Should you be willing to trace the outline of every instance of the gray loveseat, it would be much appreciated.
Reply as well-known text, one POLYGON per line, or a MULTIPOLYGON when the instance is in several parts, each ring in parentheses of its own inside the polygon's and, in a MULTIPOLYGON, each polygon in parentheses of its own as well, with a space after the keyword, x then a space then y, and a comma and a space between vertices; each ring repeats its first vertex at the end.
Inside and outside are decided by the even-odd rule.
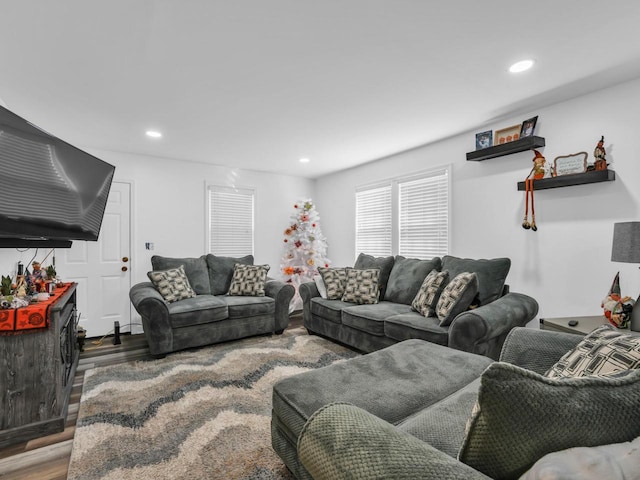
MULTIPOLYGON (((396 480, 518 478, 540 459, 543 463, 549 455, 572 455, 571 447, 591 447, 629 442, 640 436, 640 370, 629 370, 619 377, 549 378, 543 375, 556 363, 570 371, 576 361, 558 362, 561 358, 583 340, 582 336, 527 328, 514 328, 506 339, 500 361, 418 340, 408 340, 384 349, 334 365, 281 380, 273 388, 272 443, 274 449, 297 479, 333 480, 348 479, 392 479, 396 480)), ((581 450, 573 455, 584 461, 585 472, 595 472, 598 461, 615 470, 619 476, 604 475, 599 478, 636 478, 640 451, 622 444, 619 465, 610 465, 611 459, 581 450)), ((546 464, 547 473, 562 471, 567 464, 575 471, 548 478, 595 478, 577 475, 575 462, 569 458, 564 465, 557 461, 546 464)), ((634 349, 640 355, 638 342, 633 346, 623 338, 604 339, 624 353, 634 349)), ((617 336, 619 332, 607 332, 600 338, 584 338, 585 351, 589 352, 607 335, 617 336)), ((600 344, 600 357, 606 348, 600 344)))
POLYGON ((135 309, 141 316, 145 335, 152 355, 160 357, 174 351, 262 334, 282 333, 289 323, 289 304, 295 292, 293 285, 269 279, 264 283, 264 296, 227 296, 236 264, 253 265, 253 256, 237 258, 218 256, 209 254, 194 258, 174 258, 155 256, 151 258, 153 271, 160 271, 183 267, 190 285, 195 292, 195 297, 167 303, 152 282, 142 282, 133 286, 130 291, 130 299, 135 309))
POLYGON ((401 256, 391 257, 375 257, 361 253, 354 265, 354 269, 380 268, 379 285, 381 302, 358 305, 338 299, 323 298, 316 284, 312 282, 302 284, 299 289, 303 302, 303 322, 308 331, 335 340, 364 352, 371 352, 408 339, 416 338, 497 359, 506 336, 513 327, 524 326, 536 316, 539 304, 532 298, 524 294, 511 292, 505 282, 510 266, 509 258, 485 259, 471 259, 448 256, 427 260, 409 259, 401 256), (439 318, 423 315, 412 309, 411 304, 426 277, 433 270, 447 272, 449 280, 464 272, 474 272, 477 276, 477 295, 474 301, 476 308, 462 311, 447 325, 443 325, 439 318))

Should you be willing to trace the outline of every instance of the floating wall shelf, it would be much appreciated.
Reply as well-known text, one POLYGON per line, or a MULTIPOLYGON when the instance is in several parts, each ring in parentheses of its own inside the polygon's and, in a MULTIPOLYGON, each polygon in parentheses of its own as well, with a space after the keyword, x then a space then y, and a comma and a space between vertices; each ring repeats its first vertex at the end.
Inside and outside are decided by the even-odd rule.
MULTIPOLYGON (((602 182, 615 180, 615 171, 611 170, 602 170, 598 171, 590 171, 583 173, 572 174, 549 178, 540 179, 533 182, 534 190, 538 190, 561 187, 602 182)), ((517 188, 520 192, 525 190, 525 182, 523 181, 517 183, 517 188)))
POLYGON ((545 146, 545 140, 543 137, 533 136, 525 137, 510 142, 495 146, 489 147, 471 152, 466 153, 466 157, 467 161, 481 161, 502 156, 529 150, 545 146))

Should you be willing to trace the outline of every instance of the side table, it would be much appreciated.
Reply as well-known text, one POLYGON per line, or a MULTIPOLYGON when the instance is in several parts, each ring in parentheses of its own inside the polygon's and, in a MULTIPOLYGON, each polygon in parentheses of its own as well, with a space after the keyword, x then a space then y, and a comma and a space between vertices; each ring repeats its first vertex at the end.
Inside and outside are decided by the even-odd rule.
MULTIPOLYGON (((610 324, 604 315, 596 315, 592 316, 557 317, 553 318, 540 318, 540 329, 548 330, 585 335, 589 333, 600 326, 610 324), (579 322, 574 326, 569 325, 570 320, 579 322)), ((627 327, 626 329, 621 329, 621 331, 630 331, 627 327)))

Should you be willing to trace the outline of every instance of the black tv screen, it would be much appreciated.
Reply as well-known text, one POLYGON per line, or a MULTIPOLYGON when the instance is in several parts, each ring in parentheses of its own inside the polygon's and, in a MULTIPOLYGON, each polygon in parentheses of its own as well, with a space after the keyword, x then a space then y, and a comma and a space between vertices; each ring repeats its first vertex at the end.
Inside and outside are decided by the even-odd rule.
POLYGON ((83 151, 44 131, 0 105, 0 247, 56 246, 67 247, 71 245, 71 240, 85 240, 94 241, 98 238, 115 167, 83 151))

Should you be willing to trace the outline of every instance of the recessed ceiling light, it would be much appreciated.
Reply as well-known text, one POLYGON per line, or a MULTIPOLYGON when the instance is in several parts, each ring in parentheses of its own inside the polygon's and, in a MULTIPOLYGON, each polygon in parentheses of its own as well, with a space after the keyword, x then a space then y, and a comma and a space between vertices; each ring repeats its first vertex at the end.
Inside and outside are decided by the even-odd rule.
POLYGON ((509 67, 509 71, 512 73, 518 73, 523 72, 529 69, 533 66, 535 62, 531 59, 526 59, 528 60, 523 60, 515 63, 509 67))
POLYGON ((310 161, 310 159, 308 158, 300 158, 299 161, 301 163, 309 163, 310 161))
POLYGON ((162 133, 157 131, 151 130, 147 130, 146 133, 147 136, 154 138, 160 138, 162 137, 162 133))

